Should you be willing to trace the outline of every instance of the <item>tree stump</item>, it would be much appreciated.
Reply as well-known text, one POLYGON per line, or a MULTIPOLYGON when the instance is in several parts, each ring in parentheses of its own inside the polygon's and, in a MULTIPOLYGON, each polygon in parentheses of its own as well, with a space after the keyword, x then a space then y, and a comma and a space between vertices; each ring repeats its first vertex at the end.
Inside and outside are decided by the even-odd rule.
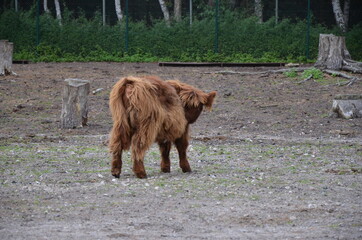
POLYGON ((338 95, 334 98, 332 108, 332 112, 336 117, 340 117, 346 119, 358 118, 362 118, 362 95, 338 95))
POLYGON ((90 85, 89 81, 85 80, 75 79, 66 79, 62 97, 61 127, 62 128, 73 129, 77 127, 83 127, 87 125, 88 117, 88 95, 90 91, 90 85))
POLYGON ((322 68, 322 69, 341 70, 351 71, 353 72, 362 73, 362 63, 360 62, 353 61, 349 52, 346 47, 345 41, 345 37, 340 36, 336 36, 332 34, 320 34, 319 41, 319 50, 317 62, 315 63, 315 67, 322 68))
POLYGON ((12 69, 11 71, 12 66, 13 48, 13 43, 12 43, 7 40, 0 40, 0 75, 5 76, 3 75, 8 75, 12 74, 12 69))

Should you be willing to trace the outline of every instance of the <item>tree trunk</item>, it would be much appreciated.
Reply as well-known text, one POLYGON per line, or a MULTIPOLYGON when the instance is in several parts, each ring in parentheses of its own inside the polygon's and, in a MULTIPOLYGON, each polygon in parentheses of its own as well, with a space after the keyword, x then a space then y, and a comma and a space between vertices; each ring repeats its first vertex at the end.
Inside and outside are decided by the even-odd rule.
POLYGON ((332 0, 332 4, 333 10, 335 17, 336 22, 339 27, 340 28, 342 32, 346 32, 347 28, 346 29, 345 16, 342 11, 340 3, 340 0, 332 0))
POLYGON ((15 0, 15 12, 18 12, 18 0, 15 0))
POLYGON ((117 18, 119 22, 123 19, 123 15, 121 9, 121 4, 120 0, 115 0, 115 6, 117 18))
POLYGON ((232 10, 235 10, 236 6, 236 0, 229 0, 229 5, 232 10))
POLYGON ((336 70, 340 70, 342 68, 344 56, 345 41, 344 37, 336 36, 332 34, 320 34, 319 43, 319 50, 317 62, 315 64, 316 67, 324 67, 328 69, 336 70))
POLYGON ((13 45, 14 44, 6 40, 0 40, 0 76, 5 75, 9 75, 13 73, 11 69, 12 67, 13 46, 13 45))
POLYGON ((169 26, 170 24, 170 17, 169 12, 167 8, 166 4, 164 0, 159 0, 159 3, 164 16, 164 19, 167 25, 169 26))
POLYGON ((254 4, 255 2, 254 8, 255 14, 258 18, 259 19, 258 22, 261 23, 263 22, 263 10, 262 1, 260 0, 255 0, 254 4))
POLYGON ((181 5, 181 3, 182 5, 181 0, 174 0, 174 17, 176 22, 177 20, 177 22, 181 21, 181 9, 182 9, 181 5))
POLYGON ((343 10, 344 15, 344 19, 346 30, 348 29, 349 16, 350 8, 350 0, 345 0, 344 3, 344 12, 343 10))
POLYGON ((362 73, 362 63, 360 62, 353 61, 349 52, 346 47, 345 41, 345 37, 340 36, 336 36, 332 34, 320 34, 319 43, 319 50, 317 62, 315 64, 316 67, 325 69, 338 70, 345 70, 354 72, 358 73, 362 73))
POLYGON ((61 20, 62 22, 61 11, 59 1, 60 0, 54 0, 54 2, 56 10, 56 16, 58 20, 60 25, 62 25, 61 20))
POLYGON ((90 91, 90 85, 89 81, 77 79, 65 79, 66 84, 64 87, 62 98, 61 124, 61 128, 65 128, 72 129, 78 127, 82 127, 87 125, 88 115, 88 95, 90 91))
POLYGON ((49 2, 46 0, 43 1, 44 8, 44 12, 49 13, 50 13, 47 3, 49 2))

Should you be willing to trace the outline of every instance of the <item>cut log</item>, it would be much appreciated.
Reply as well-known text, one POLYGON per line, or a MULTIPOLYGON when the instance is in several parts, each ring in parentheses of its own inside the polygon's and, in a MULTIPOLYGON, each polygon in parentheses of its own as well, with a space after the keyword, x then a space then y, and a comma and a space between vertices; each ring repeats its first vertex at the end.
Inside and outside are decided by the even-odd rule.
POLYGON ((65 85, 63 91, 62 101, 61 124, 61 128, 68 129, 73 129, 79 127, 83 127, 87 125, 88 117, 88 95, 90 92, 90 85, 89 81, 85 80, 77 79, 65 79, 65 85))
POLYGON ((358 73, 362 73, 362 63, 358 62, 352 60, 349 52, 346 47, 345 37, 340 36, 336 36, 332 34, 320 34, 319 41, 319 49, 318 58, 315 64, 315 67, 324 69, 339 70, 343 70, 350 71, 358 73))
POLYGON ((0 40, 0 75, 5 76, 3 75, 8 75, 12 74, 12 69, 11 71, 12 66, 13 50, 13 43, 12 43, 7 40, 0 40))
POLYGON ((332 108, 332 113, 338 117, 340 117, 346 119, 358 118, 362 118, 362 95, 338 95, 334 98, 332 108))
POLYGON ((336 36, 332 34, 320 34, 319 41, 319 50, 317 62, 315 64, 316 67, 327 68, 327 69, 338 70, 342 69, 343 64, 343 60, 347 58, 350 59, 350 55, 345 47, 345 38, 340 36, 336 36))

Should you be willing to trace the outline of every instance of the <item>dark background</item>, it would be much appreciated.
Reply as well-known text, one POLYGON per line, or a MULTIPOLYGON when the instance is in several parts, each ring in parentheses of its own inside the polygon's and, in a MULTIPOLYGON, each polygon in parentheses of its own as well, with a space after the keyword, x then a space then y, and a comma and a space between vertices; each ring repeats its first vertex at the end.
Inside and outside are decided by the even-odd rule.
MULTIPOLYGON (((129 0, 129 15, 132 20, 141 21, 152 22, 152 19, 160 19, 163 17, 158 0, 129 0)), ((96 11, 102 13, 102 0, 59 0, 62 10, 66 7, 73 12, 75 17, 83 12, 87 18, 93 18, 96 11)), ((312 19, 313 23, 322 24, 331 27, 335 25, 335 21, 332 7, 331 0, 310 0, 311 4, 312 19)), ((305 19, 307 15, 307 6, 308 0, 279 0, 279 19, 289 18, 290 19, 305 19)), ((239 11, 245 13, 246 17, 253 14, 254 0, 238 0, 232 1, 236 4, 231 4, 231 0, 220 0, 221 8, 227 8, 233 11, 239 11)), ((351 0, 350 8, 349 27, 362 22, 362 0, 351 0)), ((193 17, 200 18, 205 11, 212 12, 213 0, 193 0, 193 17)), ((265 21, 275 16, 275 0, 263 0, 263 17, 265 21)), ((117 20, 115 12, 114 0, 106 0, 106 22, 113 25, 117 20)), ((18 0, 18 4, 19 10, 28 10, 35 6, 37 0, 18 0)), ((0 0, 1 12, 5 9, 14 8, 14 4, 15 0, 0 0)), ((183 0, 182 5, 182 17, 188 17, 189 11, 189 0, 183 0)), ((55 16, 54 0, 48 0, 48 7, 55 16)), ((173 0, 166 0, 171 16, 173 9, 173 0)), ((125 0, 121 0, 122 11, 124 12, 125 4, 125 0)), ((43 0, 41 0, 41 12, 43 12, 43 0)))

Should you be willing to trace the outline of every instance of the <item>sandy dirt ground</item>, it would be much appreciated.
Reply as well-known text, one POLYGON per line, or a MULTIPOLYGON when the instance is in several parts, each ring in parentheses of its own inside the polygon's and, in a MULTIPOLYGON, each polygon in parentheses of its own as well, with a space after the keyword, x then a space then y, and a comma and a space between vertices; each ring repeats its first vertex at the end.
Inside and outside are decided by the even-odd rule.
POLYGON ((160 67, 155 63, 38 63, 13 66, 14 75, 0 78, 0 239, 248 239, 362 239, 362 119, 347 120, 330 117, 333 97, 339 94, 362 94, 362 82, 357 82, 351 86, 337 86, 343 79, 325 75, 323 80, 310 80, 299 84, 300 78, 289 78, 281 74, 260 74, 254 75, 222 74, 218 71, 252 72, 266 71, 272 68, 160 67), (178 79, 207 91, 218 90, 218 95, 212 111, 203 113, 191 129, 191 138, 188 155, 193 172, 185 174, 179 169, 176 150, 172 150, 172 170, 167 174, 159 172, 160 155, 156 144, 146 153, 145 164, 148 178, 141 180, 132 175, 130 153, 124 153, 123 171, 119 180, 110 175, 110 156, 106 144, 112 124, 108 106, 110 88, 119 78, 128 75, 157 75, 164 79, 178 79), (89 126, 70 130, 59 129, 64 80, 68 78, 77 78, 90 81, 91 91, 103 88, 99 93, 89 95, 89 126))

